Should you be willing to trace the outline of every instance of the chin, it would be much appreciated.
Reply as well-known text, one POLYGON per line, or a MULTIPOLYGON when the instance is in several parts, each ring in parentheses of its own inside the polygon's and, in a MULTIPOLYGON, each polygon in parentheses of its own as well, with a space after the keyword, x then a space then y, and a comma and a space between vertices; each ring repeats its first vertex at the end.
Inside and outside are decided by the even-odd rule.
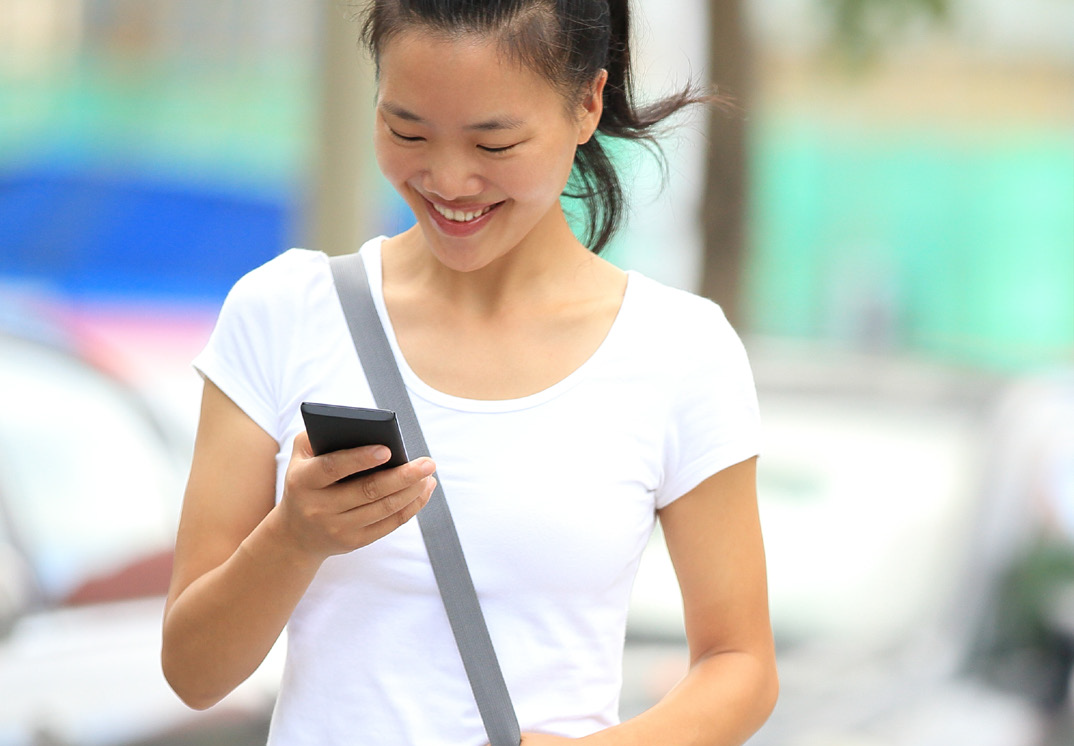
POLYGON ((493 241, 476 241, 472 239, 456 239, 436 234, 435 228, 431 229, 434 235, 430 237, 429 232, 423 228, 423 234, 426 243, 434 257, 445 267, 457 272, 474 272, 485 268, 495 262, 508 252, 501 249, 493 249, 493 241))
POLYGON ((460 272, 471 272, 483 269, 510 254, 515 247, 521 243, 521 239, 507 235, 494 224, 489 224, 473 235, 460 237, 447 235, 438 228, 431 219, 424 216, 417 221, 424 242, 432 254, 447 268, 460 272))

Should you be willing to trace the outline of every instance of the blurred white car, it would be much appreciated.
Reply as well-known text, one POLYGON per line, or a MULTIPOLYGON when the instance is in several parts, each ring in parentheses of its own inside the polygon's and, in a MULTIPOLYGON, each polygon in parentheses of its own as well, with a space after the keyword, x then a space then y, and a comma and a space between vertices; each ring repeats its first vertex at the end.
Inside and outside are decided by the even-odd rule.
POLYGON ((272 662, 212 711, 194 712, 181 703, 165 682, 159 665, 160 628, 185 467, 138 398, 125 386, 86 363, 26 318, 9 316, 0 325, 0 693, 0 746, 39 744, 125 744, 264 743, 279 667, 272 662))
MULTIPOLYGON (((1028 746, 1046 743, 1049 721, 1033 692, 1035 671, 1030 665, 1005 683, 978 674, 982 642, 991 632, 1005 574, 1024 552, 1040 526, 1027 498, 1044 467, 1032 460, 1039 450, 1018 445, 1041 435, 1055 404, 1046 397, 1034 407, 1001 407, 1009 387, 1000 379, 935 365, 758 343, 751 345, 766 439, 757 474, 768 565, 771 608, 780 664, 781 696, 772 719, 749 743, 760 746, 1028 746)), ((654 535, 635 584, 626 651, 622 712, 625 718, 648 707, 684 674, 687 665, 677 584, 659 533, 654 535)))

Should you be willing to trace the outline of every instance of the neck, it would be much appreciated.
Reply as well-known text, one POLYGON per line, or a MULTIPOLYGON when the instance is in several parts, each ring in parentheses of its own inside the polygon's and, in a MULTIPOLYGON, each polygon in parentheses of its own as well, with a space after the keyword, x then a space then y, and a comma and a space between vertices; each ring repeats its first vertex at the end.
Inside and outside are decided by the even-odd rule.
POLYGON ((494 315, 549 299, 568 288, 583 275, 594 271, 601 261, 575 238, 561 210, 556 209, 520 243, 483 266, 469 271, 457 271, 443 264, 429 248, 421 229, 418 225, 384 243, 383 256, 385 285, 406 286, 426 298, 443 301, 461 312, 484 316, 494 315))

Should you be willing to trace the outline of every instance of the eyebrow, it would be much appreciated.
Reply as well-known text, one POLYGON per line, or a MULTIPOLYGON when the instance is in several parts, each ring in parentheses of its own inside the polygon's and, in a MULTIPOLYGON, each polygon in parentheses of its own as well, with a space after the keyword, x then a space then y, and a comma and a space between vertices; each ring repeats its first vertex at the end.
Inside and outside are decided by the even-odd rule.
MULTIPOLYGON (((466 130, 487 132, 491 131, 512 130, 521 128, 524 124, 522 120, 504 115, 466 126, 466 130)), ((388 113, 400 119, 417 124, 426 124, 425 120, 420 116, 401 106, 392 102, 385 102, 379 105, 388 113)))

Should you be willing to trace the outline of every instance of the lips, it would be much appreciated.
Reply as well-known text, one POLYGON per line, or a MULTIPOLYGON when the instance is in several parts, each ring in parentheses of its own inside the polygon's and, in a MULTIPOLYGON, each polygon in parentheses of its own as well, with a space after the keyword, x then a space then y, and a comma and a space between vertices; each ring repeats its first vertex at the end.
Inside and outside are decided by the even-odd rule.
POLYGON ((436 225, 442 233, 452 237, 466 237, 472 235, 482 229, 491 219, 504 202, 481 205, 448 206, 436 203, 423 197, 426 203, 428 212, 436 225))

